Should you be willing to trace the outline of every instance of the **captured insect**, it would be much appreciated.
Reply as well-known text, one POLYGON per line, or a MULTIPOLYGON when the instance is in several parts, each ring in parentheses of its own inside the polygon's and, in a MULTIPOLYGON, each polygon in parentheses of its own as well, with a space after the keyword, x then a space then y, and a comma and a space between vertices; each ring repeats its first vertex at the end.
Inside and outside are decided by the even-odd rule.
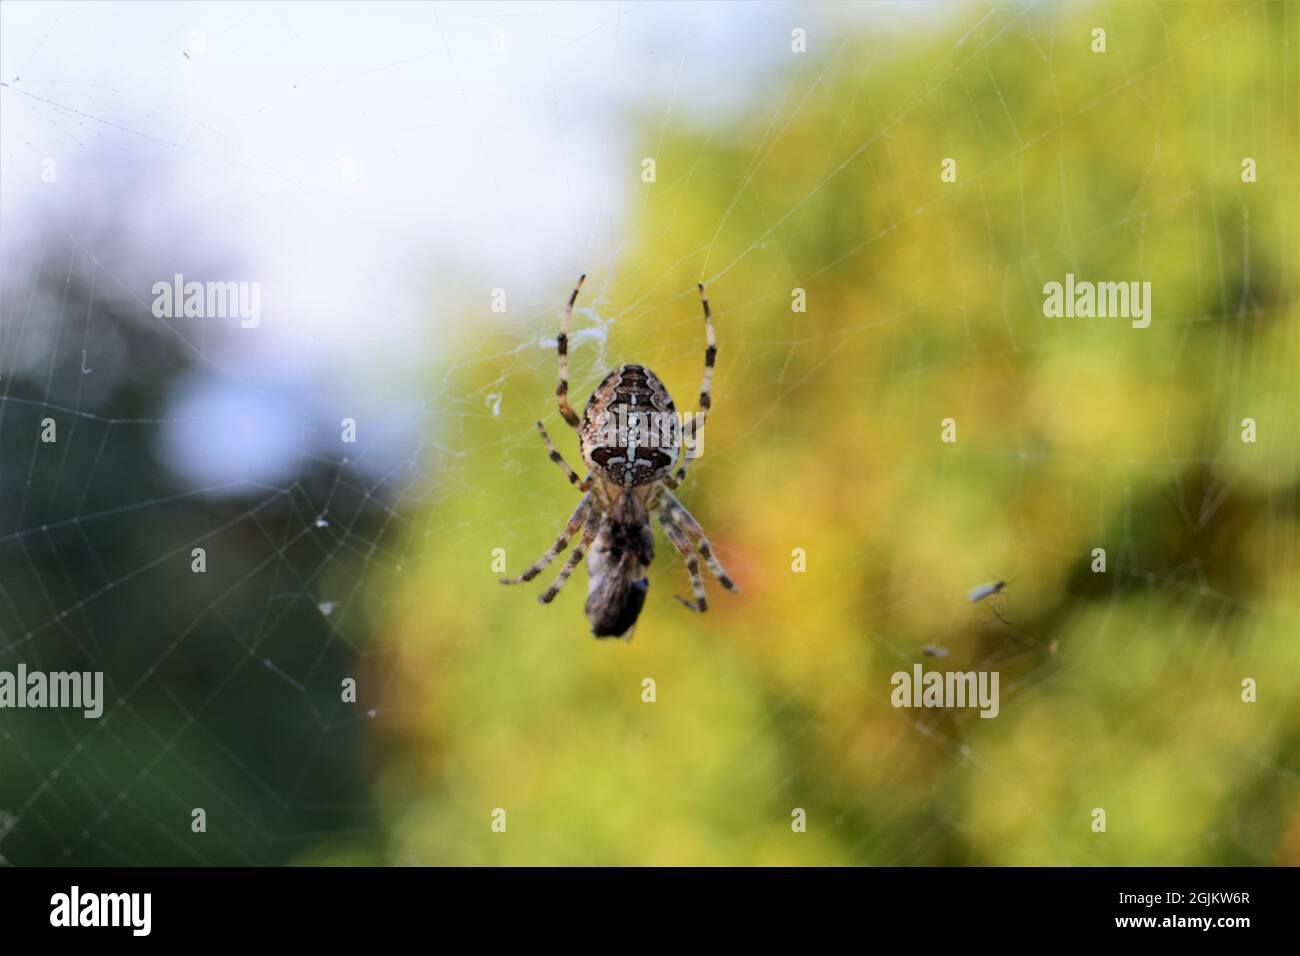
POLYGON ((708 605, 696 549, 715 578, 732 593, 740 592, 717 559, 699 523, 672 493, 686 477, 689 456, 684 455, 687 435, 697 439, 711 408, 711 386, 717 352, 713 320, 703 284, 698 285, 705 323, 706 345, 698 415, 690 426, 679 425, 673 400, 659 378, 643 365, 623 364, 609 373, 590 397, 580 419, 568 401, 568 331, 574 306, 585 279, 582 274, 568 300, 557 339, 558 370, 557 403, 562 418, 578 435, 581 453, 589 472, 582 480, 557 451, 540 420, 536 425, 549 455, 583 496, 551 549, 516 578, 502 579, 502 584, 518 584, 535 578, 581 532, 581 539, 550 587, 539 598, 540 603, 551 603, 585 555, 590 583, 584 611, 596 638, 628 636, 645 603, 649 583, 646 573, 654 552, 650 518, 656 516, 667 538, 686 562, 694 598, 676 597, 690 611, 706 612, 708 605))

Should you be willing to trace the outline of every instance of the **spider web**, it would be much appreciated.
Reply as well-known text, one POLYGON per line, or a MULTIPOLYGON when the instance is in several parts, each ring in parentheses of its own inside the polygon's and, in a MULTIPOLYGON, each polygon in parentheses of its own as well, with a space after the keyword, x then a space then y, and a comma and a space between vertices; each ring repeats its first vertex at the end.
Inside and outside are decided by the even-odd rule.
POLYGON ((33 6, 5 3, 0 71, 5 147, 0 357, 0 669, 102 670, 106 712, 0 710, 0 852, 10 863, 646 863, 1265 863, 1300 859, 1297 766, 1296 188, 1297 120, 1292 52, 1295 6, 943 7, 384 5, 33 6), (658 371, 683 409, 693 408, 705 348, 694 282, 708 285, 721 346, 706 448, 681 494, 746 594, 734 599, 709 582, 710 615, 688 617, 669 598, 688 591, 683 563, 658 533, 650 599, 631 645, 594 645, 581 618, 583 571, 550 608, 496 585, 498 548, 513 575, 544 551, 575 503, 532 428, 541 417, 569 463, 581 462, 552 401, 558 310, 581 271, 590 273, 571 330, 571 394, 582 400, 612 365, 635 360, 658 371), (1065 276, 1154 281, 1154 324, 1043 318, 1042 285, 1065 276), (1001 714, 891 708, 889 674, 915 665, 1001 673, 1001 714), (153 317, 150 288, 173 276, 263 284, 263 322, 153 317), (132 57, 103 52, 104 16, 136 39, 132 57), (967 589, 994 578, 1012 581, 994 601, 971 605, 967 589), (1260 182, 1239 183, 1240 157, 1259 155, 1260 182), (1240 703, 1242 677, 1259 679, 1260 703, 1240 703), (1238 440, 1244 417, 1259 419, 1258 444, 1238 440), (1094 807, 1109 813, 1112 833, 1090 831, 1094 807), (1088 50, 1096 26, 1108 29, 1108 53, 1088 50), (808 811, 808 833, 790 832, 791 809, 808 811), (496 807, 511 814, 507 835, 489 828, 496 807), (940 159, 952 155, 958 182, 940 181, 940 159))

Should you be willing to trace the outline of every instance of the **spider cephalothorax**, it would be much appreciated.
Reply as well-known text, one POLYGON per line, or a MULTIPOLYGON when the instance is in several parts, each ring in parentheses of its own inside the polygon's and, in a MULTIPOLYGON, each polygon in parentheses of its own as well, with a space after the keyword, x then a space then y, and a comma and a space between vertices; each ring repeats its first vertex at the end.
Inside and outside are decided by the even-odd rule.
POLYGON ((580 529, 583 537, 553 583, 539 599, 549 604, 586 554, 590 583, 585 611, 595 637, 622 636, 630 632, 644 604, 649 585, 645 571, 654 556, 650 516, 656 515, 668 539, 687 562, 694 599, 677 598, 689 609, 702 612, 708 607, 696 550, 723 586, 734 592, 739 591, 718 562, 699 523, 671 493, 687 475, 686 440, 696 449, 711 405, 711 384, 717 351, 711 312, 701 284, 699 288, 706 326, 705 368, 700 396, 701 411, 689 428, 682 428, 669 393, 655 374, 641 365, 625 364, 610 372, 589 398, 581 420, 569 405, 567 366, 568 327, 584 274, 568 300, 557 341, 559 379, 556 391, 560 415, 578 433, 583 459, 591 472, 581 480, 558 453, 540 421, 536 424, 550 456, 584 495, 554 545, 519 577, 502 581, 508 585, 533 579, 565 548, 580 529))

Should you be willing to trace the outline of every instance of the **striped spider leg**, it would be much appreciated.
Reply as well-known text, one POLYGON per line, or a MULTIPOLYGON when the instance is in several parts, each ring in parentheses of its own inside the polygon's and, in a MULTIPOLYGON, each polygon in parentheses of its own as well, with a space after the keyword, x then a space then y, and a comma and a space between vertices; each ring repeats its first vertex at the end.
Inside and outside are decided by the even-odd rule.
POLYGON ((713 576, 726 588, 734 593, 739 593, 740 589, 732 580, 713 552, 712 547, 699 522, 671 492, 664 488, 660 499, 658 511, 661 524, 670 540, 687 561, 688 570, 691 574, 697 602, 695 606, 679 598, 685 604, 695 610, 707 610, 707 603, 703 602, 703 588, 691 545, 693 541, 713 576), (685 546, 685 551, 678 543, 678 538, 685 546))
POLYGON ((587 516, 585 529, 582 538, 564 565, 554 581, 539 598, 539 603, 547 604, 551 602, 563 587, 575 568, 582 560, 597 534, 601 519, 598 515, 592 514, 587 516))
POLYGON ((568 332, 575 303, 585 279, 585 272, 579 278, 568 300, 561 322, 561 328, 557 338, 558 380, 556 391, 558 408, 565 421, 577 432, 580 428, 580 420, 568 401, 568 332))
POLYGON ((661 526, 670 542, 685 561, 691 584, 694 600, 689 600, 679 595, 673 595, 681 604, 690 610, 702 613, 708 610, 707 597, 698 562, 686 533, 676 524, 666 509, 658 512, 661 526))
MULTIPOLYGON (((590 524, 591 510, 591 493, 586 493, 582 498, 556 541, 546 553, 518 577, 500 579, 500 583, 510 585, 523 583, 532 580, 553 561, 555 557, 567 547, 574 534, 581 528, 590 524)), ((589 542, 584 534, 584 542, 574 554, 580 560, 585 547, 589 542)), ((562 572, 562 579, 566 579, 571 571, 571 567, 562 572)), ((577 564, 571 557, 569 562, 577 564)))
POLYGON ((711 390, 717 353, 716 337, 709 303, 703 284, 699 283, 698 290, 702 305, 706 328, 706 344, 704 370, 699 398, 700 412, 697 418, 690 419, 689 424, 684 420, 682 430, 682 447, 679 456, 679 466, 675 474, 664 478, 664 484, 670 489, 677 488, 686 476, 689 458, 686 454, 688 444, 693 450, 695 438, 705 426, 711 407, 711 390))
POLYGON ((586 492, 590 490, 593 484, 593 480, 590 474, 584 479, 579 479, 576 473, 567 463, 560 452, 556 449, 542 423, 538 421, 536 425, 550 457, 562 470, 570 482, 581 491, 586 492))

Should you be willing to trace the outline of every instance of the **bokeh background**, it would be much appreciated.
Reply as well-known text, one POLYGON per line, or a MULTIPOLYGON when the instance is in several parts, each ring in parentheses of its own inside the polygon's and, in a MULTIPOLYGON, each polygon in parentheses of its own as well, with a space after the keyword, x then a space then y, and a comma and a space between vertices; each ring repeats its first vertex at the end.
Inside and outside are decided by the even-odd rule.
POLYGON ((614 864, 1300 864, 1300 310, 1300 124, 1297 4, 519 4, 5 4, 0 7, 0 668, 103 669, 110 694, 102 720, 49 711, 0 711, 0 856, 11 863, 614 864), (532 429, 541 417, 571 463, 580 457, 553 404, 558 311, 580 271, 590 274, 573 325, 572 391, 581 399, 618 362, 646 363, 691 408, 702 368, 703 332, 693 285, 707 281, 721 346, 705 452, 681 493, 745 593, 711 592, 707 616, 684 612, 685 569, 660 533, 647 605, 631 643, 593 641, 583 618, 584 571, 550 607, 495 582, 494 550, 515 574, 545 550, 576 502, 532 429), (914 665, 1001 672, 1001 714, 892 708, 890 674, 914 665), (153 317, 151 284, 172 277, 262 283, 262 323, 153 317), (1044 318, 1042 286, 1069 273, 1095 281, 1151 281, 1154 321, 1044 318), (967 601, 968 589, 996 577, 1012 581, 995 605, 967 601), (207 573, 191 573, 192 548, 207 549, 207 573))

